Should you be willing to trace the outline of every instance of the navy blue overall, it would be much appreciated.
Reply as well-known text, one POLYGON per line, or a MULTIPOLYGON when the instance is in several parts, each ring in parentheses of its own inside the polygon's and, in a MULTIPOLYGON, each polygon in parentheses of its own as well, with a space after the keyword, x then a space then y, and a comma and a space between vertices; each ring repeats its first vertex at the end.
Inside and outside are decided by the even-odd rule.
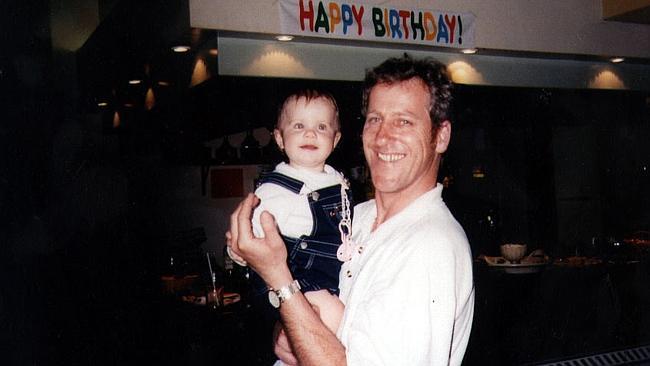
MULTIPOLYGON (((325 289, 338 296, 339 271, 342 263, 338 260, 336 255, 338 248, 341 244, 341 236, 338 225, 342 217, 341 185, 337 184, 317 190, 307 194, 309 206, 312 214, 313 224, 311 233, 297 238, 282 236, 286 246, 288 256, 287 261, 293 277, 298 280, 303 292, 325 289)), ((271 183, 281 186, 298 195, 305 184, 301 181, 277 172, 272 172, 261 176, 258 184, 271 183)), ((264 301, 268 302, 266 295, 268 288, 262 279, 256 273, 251 273, 251 280, 256 297, 264 294, 264 301)), ((351 199, 352 193, 347 189, 347 196, 351 199)), ((351 201, 349 207, 353 207, 351 201)))

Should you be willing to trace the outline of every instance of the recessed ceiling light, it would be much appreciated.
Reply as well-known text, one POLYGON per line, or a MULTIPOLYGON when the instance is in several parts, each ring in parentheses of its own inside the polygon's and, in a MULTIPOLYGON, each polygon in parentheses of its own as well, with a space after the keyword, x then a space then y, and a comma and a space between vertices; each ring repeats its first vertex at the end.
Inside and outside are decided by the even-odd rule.
POLYGON ((279 35, 275 37, 278 41, 280 41, 285 42, 293 40, 294 37, 290 35, 279 35))
POLYGON ((610 58, 610 62, 615 63, 620 63, 626 60, 622 57, 612 57, 614 58, 610 58))
POLYGON ((169 86, 170 84, 171 83, 167 81, 163 81, 161 80, 160 82, 159 80, 157 84, 161 86, 169 86))
POLYGON ((108 103, 106 102, 101 101, 103 102, 99 102, 98 101, 97 106, 102 107, 108 106, 108 103))
POLYGON ((130 108, 135 106, 133 105, 135 104, 130 103, 124 103, 124 107, 130 108))
POLYGON ((209 50, 209 54, 213 56, 217 56, 218 54, 218 50, 217 48, 213 48, 209 50))
POLYGON ((464 54, 473 54, 477 53, 478 50, 475 48, 472 48, 468 49, 463 49, 460 51, 464 54))
POLYGON ((142 81, 138 79, 132 79, 131 81, 130 79, 128 83, 132 85, 137 85, 141 83, 142 81))
POLYGON ((189 48, 191 47, 183 45, 180 45, 172 47, 172 50, 177 53, 182 53, 187 52, 191 49, 189 48))

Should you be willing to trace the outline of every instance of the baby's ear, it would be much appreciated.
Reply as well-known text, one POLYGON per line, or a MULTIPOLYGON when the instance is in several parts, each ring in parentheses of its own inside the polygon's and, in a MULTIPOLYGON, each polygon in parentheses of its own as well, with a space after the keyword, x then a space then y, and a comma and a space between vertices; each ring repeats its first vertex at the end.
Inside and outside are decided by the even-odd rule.
POLYGON ((284 150, 284 147, 282 135, 280 130, 276 128, 276 129, 273 130, 273 134, 275 141, 278 146, 280 150, 284 150))
POLYGON ((341 137, 341 132, 339 131, 338 130, 335 134, 334 138, 334 142, 333 147, 334 148, 336 147, 341 137))

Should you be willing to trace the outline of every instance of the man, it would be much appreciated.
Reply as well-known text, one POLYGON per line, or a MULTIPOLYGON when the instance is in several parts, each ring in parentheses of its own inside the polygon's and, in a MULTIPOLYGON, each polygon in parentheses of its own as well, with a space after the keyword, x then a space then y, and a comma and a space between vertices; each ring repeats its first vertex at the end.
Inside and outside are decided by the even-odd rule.
POLYGON ((340 297, 345 306, 344 315, 336 336, 323 325, 317 314, 292 283, 293 279, 286 264, 286 251, 270 214, 264 213, 262 219, 265 238, 253 238, 250 226, 250 214, 257 200, 251 195, 246 198, 231 217, 230 244, 281 298, 279 310, 283 326, 293 354, 280 348, 278 355, 289 363, 297 362, 301 365, 458 365, 462 362, 471 329, 474 299, 470 248, 464 232, 441 200, 442 186, 436 182, 442 153, 446 152, 452 129, 448 117, 451 84, 443 65, 430 59, 416 61, 406 56, 388 60, 366 74, 363 98, 363 111, 366 116, 363 133, 363 147, 375 190, 375 199, 356 206, 352 230, 357 249, 351 259, 343 264, 340 276, 340 297))

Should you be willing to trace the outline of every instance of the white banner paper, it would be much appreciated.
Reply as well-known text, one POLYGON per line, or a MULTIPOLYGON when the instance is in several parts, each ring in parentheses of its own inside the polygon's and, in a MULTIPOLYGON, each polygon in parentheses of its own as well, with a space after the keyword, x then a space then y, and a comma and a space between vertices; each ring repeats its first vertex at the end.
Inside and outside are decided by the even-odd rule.
POLYGON ((474 44, 474 15, 470 13, 418 9, 398 8, 389 6, 362 4, 340 1, 306 0, 280 0, 280 17, 282 32, 286 34, 343 39, 355 39, 373 41, 418 44, 442 47, 465 48, 472 48, 474 44))

